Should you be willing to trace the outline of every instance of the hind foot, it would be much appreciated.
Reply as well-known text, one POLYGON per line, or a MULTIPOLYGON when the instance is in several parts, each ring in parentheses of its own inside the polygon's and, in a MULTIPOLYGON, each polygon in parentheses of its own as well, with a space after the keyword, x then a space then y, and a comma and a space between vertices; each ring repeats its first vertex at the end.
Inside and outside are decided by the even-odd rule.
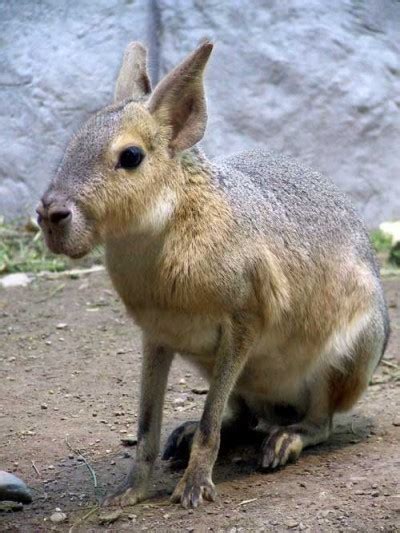
POLYGON ((286 464, 287 463, 296 461, 304 447, 303 437, 297 432, 292 431, 288 428, 280 427, 274 427, 264 441, 261 449, 260 468, 263 470, 268 470, 275 469, 286 464))
POLYGON ((307 421, 299 424, 295 424, 287 426, 272 426, 268 431, 267 436, 262 444, 260 461, 259 465, 262 470, 268 470, 275 469, 288 463, 296 461, 304 448, 318 444, 327 440, 330 434, 332 422, 331 417, 327 417, 314 422, 307 421))

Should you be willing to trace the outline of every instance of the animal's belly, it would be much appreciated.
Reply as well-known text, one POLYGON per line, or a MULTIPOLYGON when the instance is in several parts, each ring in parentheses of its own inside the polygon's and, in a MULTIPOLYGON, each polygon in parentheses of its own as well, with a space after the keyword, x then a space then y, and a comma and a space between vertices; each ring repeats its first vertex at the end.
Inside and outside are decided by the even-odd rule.
MULTIPOLYGON (((272 334, 260 334, 259 340, 251 350, 249 357, 237 381, 236 390, 251 403, 259 400, 288 403, 292 402, 296 403, 300 395, 304 393, 305 384, 313 358, 306 347, 299 346, 299 343, 278 338, 272 334)), ((211 376, 214 365, 216 353, 220 339, 221 324, 215 319, 207 316, 190 316, 179 312, 148 309, 133 313, 137 322, 149 336, 157 342, 166 345, 198 367, 207 378, 211 376)))
POLYGON ((315 358, 309 346, 302 345, 297 339, 282 339, 272 333, 261 335, 260 340, 254 345, 247 362, 237 382, 237 391, 247 398, 259 398, 274 403, 297 403, 299 397, 303 395, 315 358))

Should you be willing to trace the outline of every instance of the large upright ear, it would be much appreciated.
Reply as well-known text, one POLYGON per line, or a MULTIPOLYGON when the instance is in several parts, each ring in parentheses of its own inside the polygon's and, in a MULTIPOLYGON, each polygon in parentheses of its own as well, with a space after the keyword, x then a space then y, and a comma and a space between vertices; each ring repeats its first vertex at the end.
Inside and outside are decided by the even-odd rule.
POLYGON ((213 47, 212 43, 205 41, 181 63, 162 79, 153 92, 148 103, 148 108, 159 123, 170 127, 171 131, 169 145, 172 153, 189 148, 198 142, 203 137, 207 121, 207 114, 203 83, 203 72, 213 47))
POLYGON ((132 42, 127 47, 125 51, 123 61, 116 84, 114 99, 115 104, 128 98, 139 98, 150 94, 151 90, 151 85, 147 70, 147 52, 144 46, 138 42, 132 42))

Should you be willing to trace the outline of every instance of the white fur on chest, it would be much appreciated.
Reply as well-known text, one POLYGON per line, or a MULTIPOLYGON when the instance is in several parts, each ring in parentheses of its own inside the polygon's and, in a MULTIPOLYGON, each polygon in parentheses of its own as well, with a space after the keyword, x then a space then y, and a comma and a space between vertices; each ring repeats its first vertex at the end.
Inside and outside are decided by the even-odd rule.
POLYGON ((156 233, 163 230, 173 214, 177 204, 177 200, 176 193, 170 189, 165 189, 154 198, 149 208, 145 210, 145 211, 140 218, 139 223, 131 228, 133 232, 138 231, 148 231, 156 233))

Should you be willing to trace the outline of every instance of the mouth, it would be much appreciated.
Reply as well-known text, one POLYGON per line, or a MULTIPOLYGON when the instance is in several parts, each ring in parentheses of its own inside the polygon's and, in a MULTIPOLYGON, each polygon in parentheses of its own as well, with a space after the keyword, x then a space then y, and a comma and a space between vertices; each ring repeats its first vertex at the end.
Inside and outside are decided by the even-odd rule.
POLYGON ((81 228, 76 228, 72 225, 68 229, 64 228, 55 229, 47 227, 45 224, 40 223, 42 234, 47 247, 54 255, 64 255, 72 259, 79 259, 90 253, 94 245, 92 244, 93 239, 90 231, 85 231, 81 228))
POLYGON ((50 233, 42 228, 42 232, 46 245, 51 252, 56 255, 64 255, 72 259, 80 259, 87 255, 92 249, 90 242, 79 242, 71 236, 67 239, 63 236, 57 235, 52 232, 50 233))
POLYGON ((64 255, 72 259, 80 259, 89 253, 94 246, 95 236, 95 226, 92 220, 91 222, 83 211, 76 203, 53 194, 53 196, 48 195, 44 197, 37 208, 38 218, 38 223, 41 228, 43 236, 47 246, 52 253, 59 255, 64 255))
POLYGON ((84 257, 90 253, 90 250, 78 252, 73 253, 65 254, 66 255, 70 258, 74 260, 76 260, 80 259, 84 257))

